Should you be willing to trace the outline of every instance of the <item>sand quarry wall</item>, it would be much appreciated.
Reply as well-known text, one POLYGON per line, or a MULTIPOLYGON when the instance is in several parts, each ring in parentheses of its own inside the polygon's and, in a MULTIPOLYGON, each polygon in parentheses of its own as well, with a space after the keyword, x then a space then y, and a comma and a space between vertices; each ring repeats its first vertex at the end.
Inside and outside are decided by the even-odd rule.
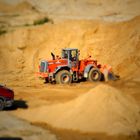
POLYGON ((33 80, 35 76, 34 75, 35 72, 38 71, 38 64, 41 59, 51 59, 50 51, 60 55, 61 49, 67 47, 72 48, 76 48, 80 49, 80 58, 86 58, 89 54, 100 63, 105 64, 110 64, 113 68, 114 72, 118 74, 122 77, 125 77, 129 75, 134 75, 135 72, 139 70, 140 64, 140 16, 139 16, 129 21, 116 23, 110 23, 97 21, 87 20, 68 20, 61 22, 52 24, 50 23, 38 26, 22 27, 16 29, 15 30, 0 36, 0 82, 6 82, 10 80, 24 79, 29 78, 27 79, 33 80))

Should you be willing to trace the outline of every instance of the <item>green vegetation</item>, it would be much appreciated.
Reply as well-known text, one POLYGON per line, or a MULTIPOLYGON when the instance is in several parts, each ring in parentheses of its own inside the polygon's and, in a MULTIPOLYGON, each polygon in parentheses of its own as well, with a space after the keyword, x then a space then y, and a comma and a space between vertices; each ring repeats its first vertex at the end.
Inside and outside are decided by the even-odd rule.
POLYGON ((45 17, 44 18, 36 20, 37 21, 34 21, 33 25, 39 25, 44 24, 51 21, 49 18, 45 17))
POLYGON ((2 35, 8 32, 7 31, 7 30, 4 29, 0 29, 0 35, 2 35))
POLYGON ((31 26, 33 24, 29 24, 28 23, 24 24, 24 26, 31 26))
POLYGON ((29 27, 27 26, 32 26, 35 25, 33 26, 39 25, 46 24, 44 23, 51 22, 53 25, 53 21, 50 19, 46 17, 40 19, 38 19, 33 22, 33 24, 31 23, 32 24, 26 23, 22 26, 24 26, 29 27))
POLYGON ((17 17, 21 15, 19 14, 15 14, 11 15, 13 17, 17 17))

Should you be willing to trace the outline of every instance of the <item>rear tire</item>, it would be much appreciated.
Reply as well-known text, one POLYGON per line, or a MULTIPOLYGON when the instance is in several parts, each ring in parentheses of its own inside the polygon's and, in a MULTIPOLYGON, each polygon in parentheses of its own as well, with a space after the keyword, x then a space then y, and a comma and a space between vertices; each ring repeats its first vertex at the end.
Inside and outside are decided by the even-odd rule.
POLYGON ((1 98, 0 101, 0 111, 4 109, 4 102, 1 98))
POLYGON ((45 78, 45 83, 49 83, 49 79, 47 78, 45 78))
POLYGON ((72 77, 70 73, 70 72, 67 71, 67 70, 63 70, 59 72, 56 74, 56 83, 59 84, 70 84, 72 81, 72 77))
POLYGON ((101 80, 102 75, 99 69, 97 68, 92 68, 89 73, 88 78, 88 80, 92 82, 96 82, 101 80))

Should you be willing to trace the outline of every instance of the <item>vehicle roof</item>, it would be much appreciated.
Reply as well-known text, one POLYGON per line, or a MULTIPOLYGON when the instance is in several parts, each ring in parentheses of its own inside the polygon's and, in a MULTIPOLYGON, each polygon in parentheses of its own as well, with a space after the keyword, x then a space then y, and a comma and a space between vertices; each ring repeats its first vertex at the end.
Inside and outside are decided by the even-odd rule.
POLYGON ((68 50, 66 51, 75 50, 79 50, 76 48, 66 48, 61 50, 68 50))

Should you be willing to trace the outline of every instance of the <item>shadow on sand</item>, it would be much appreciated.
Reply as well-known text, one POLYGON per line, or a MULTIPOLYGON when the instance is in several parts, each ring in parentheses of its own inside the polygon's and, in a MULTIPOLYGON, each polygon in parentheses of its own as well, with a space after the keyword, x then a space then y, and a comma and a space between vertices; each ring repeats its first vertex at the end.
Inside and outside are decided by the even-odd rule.
MULTIPOLYGON (((10 111, 15 110, 19 108, 23 109, 27 109, 28 107, 27 102, 23 100, 15 100, 12 107, 5 108, 5 111, 10 111)), ((0 138, 0 140, 1 140, 1 139, 0 138)))

